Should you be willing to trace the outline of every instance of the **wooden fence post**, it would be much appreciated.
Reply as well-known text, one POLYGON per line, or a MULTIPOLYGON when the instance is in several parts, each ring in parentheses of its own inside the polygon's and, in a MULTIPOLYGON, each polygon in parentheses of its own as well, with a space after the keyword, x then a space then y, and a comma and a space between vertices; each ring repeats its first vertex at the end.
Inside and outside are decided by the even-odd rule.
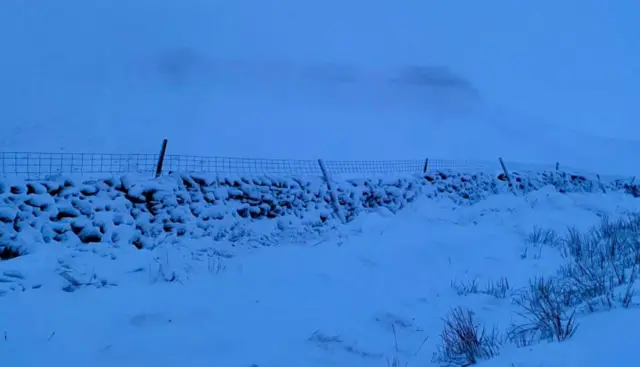
POLYGON ((346 223, 346 219, 342 215, 340 210, 339 203, 336 193, 334 192, 330 177, 327 170, 325 165, 322 159, 318 159, 319 165, 331 197, 332 204, 335 214, 344 225, 346 223))
POLYGON ((555 170, 558 171, 559 171, 560 168, 559 163, 560 162, 556 162, 555 170))
POLYGON ((606 194, 606 190, 601 180, 601 178, 599 174, 596 174, 597 180, 598 180, 598 184, 601 190, 604 194, 606 194))
POLYGON ((424 164, 423 173, 427 173, 428 169, 428 164, 429 160, 430 159, 426 158, 424 164))
POLYGON ((164 139, 162 144, 160 153, 156 167, 155 178, 158 178, 162 173, 163 165, 165 157, 168 141, 167 139, 164 139))
POLYGON ((506 177, 508 183, 513 193, 517 195, 515 187, 514 187, 512 182, 511 177, 502 157, 499 157, 499 161, 502 169, 506 177))

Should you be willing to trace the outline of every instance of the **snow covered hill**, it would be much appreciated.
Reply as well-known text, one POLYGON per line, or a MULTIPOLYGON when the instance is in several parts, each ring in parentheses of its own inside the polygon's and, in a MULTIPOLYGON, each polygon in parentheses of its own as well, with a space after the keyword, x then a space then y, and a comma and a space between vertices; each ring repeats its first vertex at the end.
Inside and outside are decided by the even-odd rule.
POLYGON ((640 152, 637 108, 640 56, 640 35, 635 23, 640 5, 632 1, 540 1, 529 4, 492 0, 476 4, 466 1, 431 1, 375 2, 330 0, 315 4, 290 0, 274 0, 258 3, 246 1, 196 0, 187 2, 123 0, 96 3, 74 0, 55 3, 37 0, 4 4, 0 17, 0 37, 3 47, 0 69, 1 124, 0 145, 4 151, 37 151, 155 152, 161 139, 168 136, 174 153, 183 154, 277 158, 374 159, 408 159, 432 156, 454 159, 494 159, 498 154, 513 161, 562 162, 575 167, 613 173, 637 173, 628 158, 640 152))

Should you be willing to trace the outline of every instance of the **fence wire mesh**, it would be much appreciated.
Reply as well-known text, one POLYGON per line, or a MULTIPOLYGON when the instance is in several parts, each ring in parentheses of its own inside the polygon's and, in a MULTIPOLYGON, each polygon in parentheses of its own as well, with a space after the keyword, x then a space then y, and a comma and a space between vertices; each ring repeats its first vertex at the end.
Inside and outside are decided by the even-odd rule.
POLYGON ((42 178, 53 175, 107 175, 131 173, 146 173, 153 172, 158 159, 158 154, 108 154, 86 153, 42 153, 0 152, 0 175, 7 176, 15 176, 31 178, 42 178))
MULTIPOLYGON (((88 153, 49 153, 27 152, 0 152, 0 176, 39 179, 57 175, 91 177, 102 177, 111 175, 138 174, 152 176, 155 172, 159 154, 110 154, 88 153)), ((215 174, 222 175, 277 175, 300 176, 322 176, 318 160, 257 159, 251 158, 206 157, 183 155, 166 155, 162 173, 174 172, 215 174)), ((481 170, 489 168, 497 168, 497 163, 482 163, 457 160, 427 159, 417 159, 413 160, 391 160, 387 161, 365 160, 361 161, 329 160, 323 161, 330 175, 371 175, 424 173, 426 167, 428 171, 445 170, 481 170)))
POLYGON ((264 175, 298 175, 302 176, 311 175, 317 176, 322 174, 317 161, 311 160, 258 159, 250 158, 208 157, 176 155, 167 155, 165 159, 164 171, 192 173, 231 174, 264 175))

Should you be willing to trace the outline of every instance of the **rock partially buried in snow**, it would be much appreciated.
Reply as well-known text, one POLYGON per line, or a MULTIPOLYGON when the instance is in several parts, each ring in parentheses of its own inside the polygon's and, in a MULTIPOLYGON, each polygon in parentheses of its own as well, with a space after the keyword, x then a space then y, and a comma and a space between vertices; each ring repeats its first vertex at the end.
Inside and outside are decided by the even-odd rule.
POLYGON ((17 208, 5 206, 0 206, 0 222, 3 223, 12 223, 16 217, 18 212, 17 208))

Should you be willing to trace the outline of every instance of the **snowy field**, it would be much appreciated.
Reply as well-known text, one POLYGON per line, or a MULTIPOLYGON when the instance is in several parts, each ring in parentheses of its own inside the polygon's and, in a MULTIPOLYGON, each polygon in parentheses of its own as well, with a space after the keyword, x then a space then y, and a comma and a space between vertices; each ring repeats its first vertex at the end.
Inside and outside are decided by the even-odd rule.
POLYGON ((103 2, 36 0, 3 4, 0 11, 0 152, 156 153, 162 138, 168 138, 170 154, 296 159, 459 159, 495 162, 487 172, 431 172, 427 175, 333 178, 337 203, 320 177, 232 177, 164 176, 158 180, 129 176, 95 180, 86 176, 32 181, 0 176, 0 352, 3 366, 306 367, 412 367, 416 366, 557 367, 637 366, 636 331, 640 326, 640 286, 640 190, 636 157, 640 156, 639 97, 640 28, 636 26, 640 5, 631 1, 540 1, 528 4, 504 0, 371 2, 330 0, 316 3, 282 0, 263 2, 208 0, 178 1, 118 0, 103 2), (496 157, 504 156, 515 176, 512 188, 499 170, 496 157))
POLYGON ((249 184, 221 183, 194 183, 183 178, 166 178, 159 182, 111 184, 62 182, 22 183, 17 180, 1 187, 0 240, 4 245, 0 267, 0 327, 5 335, 0 345, 6 365, 127 366, 384 366, 468 364, 443 341, 444 321, 456 309, 473 312, 473 325, 495 331, 495 338, 477 341, 479 349, 489 343, 490 356, 471 349, 481 365, 510 366, 635 366, 633 331, 639 322, 637 291, 640 222, 637 186, 595 181, 559 173, 539 176, 538 181, 520 175, 525 194, 513 195, 505 182, 489 177, 443 175, 339 185, 341 208, 350 222, 343 224, 331 215, 327 191, 313 192, 314 183, 297 186, 275 180, 268 186, 256 179, 249 184), (542 277, 552 285, 550 303, 541 303, 535 287, 542 277), (576 324, 567 341, 553 333, 547 322, 555 320, 555 314, 561 330, 576 324), (254 210, 267 202, 276 202, 285 209, 254 210), (252 205, 242 192, 263 198, 252 205), (530 318, 550 312, 538 322, 530 318))
MULTIPOLYGON (((211 239, 167 241, 151 251, 93 245, 75 246, 42 246, 33 254, 0 263, 3 283, 40 285, 0 297, 0 326, 5 334, 0 346, 6 366, 64 365, 69 366, 385 366, 396 358, 402 366, 428 366, 440 345, 444 319, 453 307, 469 307, 478 322, 497 328, 502 339, 511 324, 519 322, 518 309, 511 300, 535 276, 556 275, 560 266, 568 261, 558 247, 533 241, 534 228, 556 230, 561 236, 570 226, 582 231, 599 224, 604 216, 618 217, 640 210, 640 202, 624 194, 561 194, 549 188, 518 197, 511 194, 497 195, 470 206, 461 206, 448 199, 420 199, 396 215, 384 210, 364 214, 346 226, 319 234, 297 234, 298 242, 254 249, 211 239), (75 277, 76 286, 65 292, 59 288, 75 284, 54 271, 45 271, 53 263, 68 271, 66 278, 75 277), (483 293, 490 284, 498 284, 505 278, 510 288, 483 293), (479 290, 466 294, 463 289, 476 281, 479 290)), ((561 343, 540 342, 522 349, 506 341, 497 358, 479 362, 486 366, 635 366, 634 332, 640 324, 639 309, 616 306, 610 311, 578 312, 579 327, 574 337, 561 343)), ((260 231, 260 223, 253 223, 254 231, 260 231)))

